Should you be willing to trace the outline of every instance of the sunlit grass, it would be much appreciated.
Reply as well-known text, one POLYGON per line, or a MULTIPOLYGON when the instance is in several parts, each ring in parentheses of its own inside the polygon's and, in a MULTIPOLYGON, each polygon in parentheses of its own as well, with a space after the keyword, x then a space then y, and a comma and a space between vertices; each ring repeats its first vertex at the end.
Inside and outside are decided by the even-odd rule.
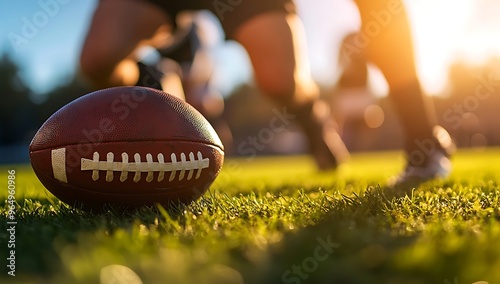
MULTIPOLYGON (((189 283, 455 283, 471 283, 481 280, 500 284, 500 152, 497 148, 484 151, 460 151, 454 158, 454 171, 450 179, 427 182, 406 196, 394 197, 384 187, 387 178, 397 173, 404 164, 399 153, 391 152, 355 154, 348 165, 333 173, 317 173, 311 160, 306 157, 271 157, 252 159, 228 159, 221 175, 203 198, 189 205, 166 208, 145 208, 137 212, 125 215, 112 212, 96 215, 73 209, 60 202, 42 187, 28 165, 14 165, 1 168, 0 183, 7 183, 7 169, 16 169, 17 192, 16 263, 16 276, 1 275, 0 282, 93 283, 189 283)), ((6 226, 7 206, 5 202, 7 191, 3 189, 1 196, 0 252, 3 260, 8 255, 6 226)))

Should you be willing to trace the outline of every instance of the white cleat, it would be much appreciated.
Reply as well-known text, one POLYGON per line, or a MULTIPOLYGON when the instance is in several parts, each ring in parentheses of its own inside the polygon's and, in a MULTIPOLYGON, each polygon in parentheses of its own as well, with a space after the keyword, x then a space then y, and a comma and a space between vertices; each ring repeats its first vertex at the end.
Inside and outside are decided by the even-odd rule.
POLYGON ((403 172, 399 175, 390 179, 387 186, 395 188, 404 187, 415 186, 421 183, 434 179, 441 179, 446 178, 450 175, 452 168, 452 164, 450 158, 446 154, 441 151, 437 151, 428 157, 428 161, 425 165, 421 166, 416 166, 409 164, 406 167, 403 172))

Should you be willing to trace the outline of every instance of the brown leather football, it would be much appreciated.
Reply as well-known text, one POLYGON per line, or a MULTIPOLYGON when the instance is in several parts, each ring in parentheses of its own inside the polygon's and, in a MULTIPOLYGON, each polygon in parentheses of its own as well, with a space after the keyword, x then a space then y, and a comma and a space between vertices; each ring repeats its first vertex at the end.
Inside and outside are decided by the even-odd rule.
POLYGON ((48 190, 65 203, 87 209, 100 210, 108 204, 124 208, 136 208, 144 205, 165 204, 176 202, 187 203, 200 197, 209 187, 220 172, 224 157, 224 148, 214 129, 198 111, 183 101, 171 95, 154 89, 142 87, 115 87, 94 92, 84 96, 68 104, 52 115, 40 128, 30 144, 30 156, 32 166, 38 178, 48 190))

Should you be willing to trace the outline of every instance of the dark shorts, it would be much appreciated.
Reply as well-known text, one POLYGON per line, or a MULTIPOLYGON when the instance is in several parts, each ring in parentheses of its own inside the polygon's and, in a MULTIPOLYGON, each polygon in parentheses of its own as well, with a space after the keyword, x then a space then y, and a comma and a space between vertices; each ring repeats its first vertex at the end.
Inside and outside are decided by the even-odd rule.
POLYGON ((176 0, 147 0, 163 8, 173 20, 179 12, 193 10, 210 10, 220 21, 227 38, 233 38, 236 31, 240 25, 255 16, 268 12, 282 11, 286 13, 295 13, 295 7, 292 0, 176 0))

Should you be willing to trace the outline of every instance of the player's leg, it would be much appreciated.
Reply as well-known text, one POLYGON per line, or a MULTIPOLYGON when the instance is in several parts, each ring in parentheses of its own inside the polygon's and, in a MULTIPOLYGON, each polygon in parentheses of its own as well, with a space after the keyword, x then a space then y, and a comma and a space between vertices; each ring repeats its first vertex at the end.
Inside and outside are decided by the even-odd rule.
POLYGON ((437 120, 430 100, 422 93, 415 69, 414 52, 408 18, 403 3, 399 0, 356 0, 362 20, 361 32, 358 37, 358 47, 364 48, 367 58, 378 66, 384 75, 390 87, 390 97, 399 116, 405 135, 405 148, 409 165, 415 167, 424 168, 430 166, 434 159, 438 159, 437 163, 445 166, 448 170, 436 166, 437 175, 447 175, 449 171, 449 161, 440 158, 448 155, 447 151, 451 140, 444 129, 436 133, 437 120))
POLYGON ((335 168, 337 164, 348 156, 347 150, 333 126, 325 119, 329 116, 327 105, 318 100, 318 89, 311 78, 304 44, 305 38, 300 21, 294 13, 287 13, 283 11, 275 11, 260 14, 246 21, 235 31, 234 38, 242 44, 247 50, 255 71, 255 80, 260 88, 268 97, 279 105, 284 107, 289 114, 293 116, 295 121, 301 125, 310 142, 311 151, 318 165, 322 169, 335 168))
POLYGON ((164 59, 160 61, 174 61, 179 63, 179 69, 182 79, 182 85, 186 101, 204 115, 214 128, 223 142, 226 152, 230 152, 232 147, 232 134, 228 125, 222 116, 224 109, 224 99, 222 95, 213 85, 211 78, 215 67, 215 63, 209 49, 211 44, 213 31, 210 31, 211 25, 207 25, 206 18, 204 18, 202 12, 190 12, 181 14, 178 20, 176 30, 166 46, 157 49, 160 54, 164 59))
POLYGON ((389 85, 391 98, 398 113, 406 133, 407 144, 412 144, 414 139, 424 139, 431 136, 432 128, 436 123, 434 115, 420 89, 415 68, 413 46, 407 16, 401 2, 396 14, 389 11, 389 2, 399 2, 399 0, 357 0, 362 21, 361 33, 358 34, 359 42, 363 42, 365 52, 369 60, 376 64, 382 71, 389 85), (387 13, 387 23, 379 24, 374 15, 387 13), (373 32, 372 36, 368 35, 371 26, 375 25, 379 25, 378 33, 373 32))
POLYGON ((254 68, 256 84, 272 99, 285 103, 290 106, 294 105, 298 106, 315 99, 318 97, 318 89, 310 77, 309 72, 307 58, 304 45, 302 41, 302 32, 299 20, 296 15, 291 14, 287 15, 281 12, 272 12, 257 16, 246 22, 238 29, 234 37, 246 48, 254 68))
MULTIPOLYGON (((122 85, 137 85, 141 73, 150 72, 146 66, 138 66, 134 51, 143 44, 150 44, 154 45, 168 35, 168 17, 165 12, 147 1, 125 0, 102 0, 97 7, 80 56, 81 70, 95 88, 101 88, 122 85)), ((142 81, 138 85, 144 85, 142 81)))

